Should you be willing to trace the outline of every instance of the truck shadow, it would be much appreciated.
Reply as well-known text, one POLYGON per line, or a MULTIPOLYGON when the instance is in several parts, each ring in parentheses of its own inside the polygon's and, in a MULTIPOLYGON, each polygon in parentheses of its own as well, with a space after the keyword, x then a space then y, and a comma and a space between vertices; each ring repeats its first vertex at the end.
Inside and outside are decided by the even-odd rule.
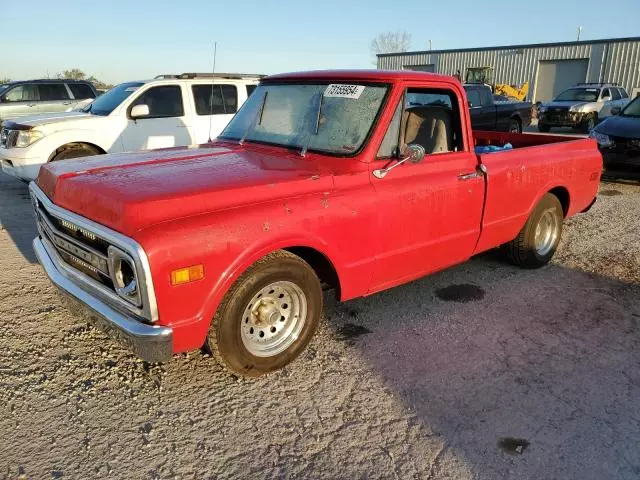
POLYGON ((22 255, 31 263, 35 263, 37 260, 33 251, 31 242, 37 235, 37 231, 29 194, 28 185, 4 174, 0 173, 0 225, 3 230, 7 232, 13 242, 22 255))
POLYGON ((380 294, 341 305, 328 299, 326 310, 332 336, 362 360, 370 374, 378 376, 431 435, 439 436, 445 445, 432 462, 433 478, 456 476, 446 465, 465 464, 474 478, 637 478, 640 474, 640 454, 636 447, 640 432, 640 352, 640 285, 553 264, 537 271, 523 271, 500 262, 492 253, 450 270, 380 294), (344 331, 359 333, 345 338, 344 331))

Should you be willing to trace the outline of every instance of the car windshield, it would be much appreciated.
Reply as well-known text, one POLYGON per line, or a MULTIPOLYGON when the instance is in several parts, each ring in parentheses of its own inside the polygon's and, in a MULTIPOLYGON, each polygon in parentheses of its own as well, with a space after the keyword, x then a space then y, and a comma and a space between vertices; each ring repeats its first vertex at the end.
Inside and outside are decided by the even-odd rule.
POLYGON ((640 117, 640 96, 637 97, 625 107, 622 111, 620 115, 628 117, 640 117))
POLYGON ((112 89, 101 95, 80 111, 102 116, 107 116, 118 106, 135 91, 145 83, 142 82, 129 82, 118 85, 112 89))
POLYGON ((253 141, 298 149, 303 153, 307 150, 339 155, 353 154, 360 149, 368 136, 380 110, 388 88, 387 86, 360 84, 351 85, 343 84, 316 83, 312 84, 265 84, 259 85, 219 137, 224 139, 253 141))
POLYGON ((597 102, 599 95, 599 90, 594 88, 573 88, 563 92, 556 97, 554 101, 570 101, 593 102, 597 102))
POLYGON ((6 90, 8 89, 10 85, 8 84, 0 84, 0 95, 6 90))

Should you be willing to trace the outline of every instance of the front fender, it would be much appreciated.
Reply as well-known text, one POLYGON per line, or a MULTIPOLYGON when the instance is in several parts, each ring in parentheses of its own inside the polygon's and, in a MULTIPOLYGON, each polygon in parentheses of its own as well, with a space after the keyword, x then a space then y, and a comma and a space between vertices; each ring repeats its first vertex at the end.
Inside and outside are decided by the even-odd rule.
POLYGON ((70 143, 87 143, 95 145, 104 151, 109 152, 113 145, 113 141, 105 138, 101 133, 93 130, 80 130, 74 129, 72 130, 61 130, 48 134, 31 146, 29 153, 30 157, 37 158, 42 164, 47 163, 59 148, 70 143))

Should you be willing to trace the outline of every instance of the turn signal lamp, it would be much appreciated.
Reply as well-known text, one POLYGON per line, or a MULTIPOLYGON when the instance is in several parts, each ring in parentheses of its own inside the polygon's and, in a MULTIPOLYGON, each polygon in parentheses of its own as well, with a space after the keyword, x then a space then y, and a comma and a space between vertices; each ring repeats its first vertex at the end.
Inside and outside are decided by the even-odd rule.
POLYGON ((174 270, 171 273, 171 285, 178 285, 200 280, 204 278, 204 268, 202 264, 192 266, 174 270))

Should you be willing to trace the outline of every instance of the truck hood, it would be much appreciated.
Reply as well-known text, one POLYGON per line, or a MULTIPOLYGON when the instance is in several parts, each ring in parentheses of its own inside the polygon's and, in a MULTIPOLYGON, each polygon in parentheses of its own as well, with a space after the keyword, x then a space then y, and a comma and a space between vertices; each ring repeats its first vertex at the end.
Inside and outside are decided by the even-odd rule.
POLYGON ((46 125, 67 123, 72 121, 85 120, 88 118, 94 118, 98 119, 103 117, 97 116, 82 112, 66 112, 62 113, 51 113, 39 115, 27 116, 23 116, 16 119, 15 123, 22 125, 29 126, 34 128, 46 125))
POLYGON ((333 176, 320 171, 309 154, 305 159, 294 153, 252 145, 238 145, 216 143, 194 148, 184 148, 106 155, 43 164, 36 183, 55 204, 133 238, 136 232, 161 222, 244 205, 276 200, 315 192, 330 191, 333 184, 333 176))
POLYGON ((577 101, 554 101, 550 102, 544 103, 542 105, 547 108, 553 108, 562 107, 566 108, 573 107, 577 107, 586 105, 588 103, 577 101))

